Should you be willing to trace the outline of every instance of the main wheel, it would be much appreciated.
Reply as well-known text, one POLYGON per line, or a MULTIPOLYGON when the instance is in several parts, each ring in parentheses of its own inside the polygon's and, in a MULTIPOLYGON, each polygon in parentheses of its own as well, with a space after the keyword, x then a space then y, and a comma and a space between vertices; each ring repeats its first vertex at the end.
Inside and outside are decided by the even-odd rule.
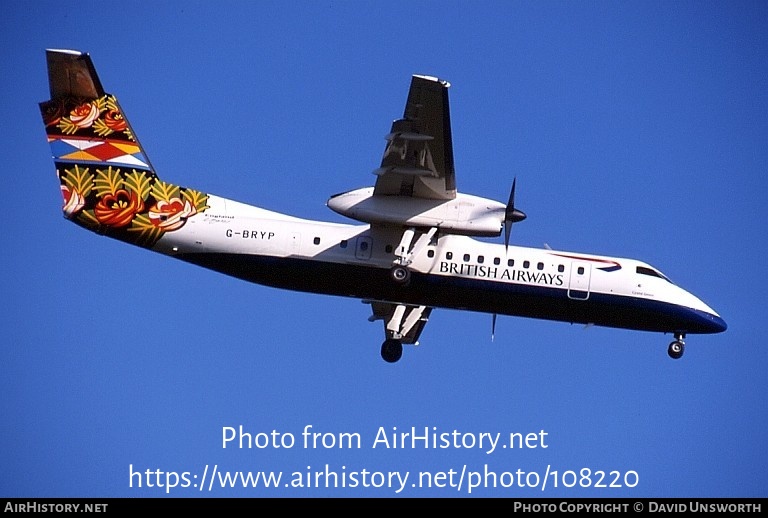
POLYGON ((401 285, 407 285, 410 281, 411 277, 411 273, 409 269, 404 266, 396 265, 391 268, 390 273, 391 278, 397 283, 401 285))
POLYGON ((678 359, 683 356, 684 350, 684 343, 678 340, 674 340, 676 341, 671 342, 669 346, 668 353, 669 356, 674 359, 678 359))
POLYGON ((381 349, 381 355, 384 360, 389 363, 394 363, 401 359, 403 349, 402 343, 399 340, 393 339, 388 339, 383 342, 381 349))

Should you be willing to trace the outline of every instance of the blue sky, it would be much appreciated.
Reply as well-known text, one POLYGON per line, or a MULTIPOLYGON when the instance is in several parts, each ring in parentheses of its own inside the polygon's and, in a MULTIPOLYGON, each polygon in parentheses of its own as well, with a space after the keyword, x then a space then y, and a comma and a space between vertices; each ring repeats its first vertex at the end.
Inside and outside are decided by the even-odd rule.
POLYGON ((305 497, 765 497, 768 484, 765 323, 766 249, 768 142, 768 6, 763 2, 436 2, 123 2, 115 11, 101 2, 8 4, 0 21, 1 135, 6 145, 5 180, 0 185, 5 228, 0 268, 5 304, 0 323, 0 445, 0 496, 9 497, 305 497), (417 348, 407 347, 399 364, 385 364, 378 354, 384 331, 360 301, 277 290, 246 283, 84 231, 62 218, 59 189, 37 104, 48 99, 45 48, 70 48, 90 52, 106 90, 116 95, 161 177, 178 184, 302 217, 344 222, 324 205, 329 195, 372 184, 392 119, 401 117, 411 74, 433 74, 449 81, 458 189, 505 202, 512 179, 517 176, 517 205, 529 215, 511 234, 515 244, 646 260, 716 309, 730 326, 723 335, 689 335, 685 356, 677 362, 667 358, 668 335, 501 317, 491 343, 491 315, 435 310, 417 348), (478 435, 546 432, 546 448, 387 448, 373 445, 378 431, 423 429, 478 435), (201 475, 212 470, 283 473, 280 487, 227 488, 146 487, 129 470, 201 475), (370 473, 368 487, 285 487, 293 473, 324 471, 370 473), (497 487, 414 487, 419 472, 498 473, 497 487), (296 439, 293 448, 222 448, 222 429, 242 426, 245 431, 296 439), (304 448, 301 433, 308 426, 329 438, 358 433, 360 448, 304 448), (544 473, 558 471, 558 486, 509 487, 509 473, 544 473), (405 489, 383 484, 372 473, 410 473, 405 489), (591 471, 586 488, 564 473, 591 471))

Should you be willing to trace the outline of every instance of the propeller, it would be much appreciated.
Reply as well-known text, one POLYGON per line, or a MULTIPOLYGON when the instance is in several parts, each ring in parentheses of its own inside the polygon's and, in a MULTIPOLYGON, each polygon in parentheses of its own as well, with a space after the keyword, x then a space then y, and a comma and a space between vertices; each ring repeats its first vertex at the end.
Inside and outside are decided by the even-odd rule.
POLYGON ((492 333, 491 340, 493 343, 495 336, 495 329, 496 325, 497 315, 496 313, 493 313, 492 322, 492 333))
MULTIPOLYGON (((509 198, 505 211, 504 223, 505 241, 505 247, 508 248, 511 231, 512 224, 525 220, 527 216, 525 213, 514 207, 514 202, 516 187, 516 177, 513 181, 509 198)), ((497 314, 493 312, 492 323, 492 334, 491 339, 494 340, 497 314)))
POLYGON ((512 185, 508 203, 505 210, 504 226, 505 236, 505 246, 508 248, 512 224, 525 220, 527 216, 525 213, 515 208, 514 203, 516 184, 516 178, 515 178, 512 185))

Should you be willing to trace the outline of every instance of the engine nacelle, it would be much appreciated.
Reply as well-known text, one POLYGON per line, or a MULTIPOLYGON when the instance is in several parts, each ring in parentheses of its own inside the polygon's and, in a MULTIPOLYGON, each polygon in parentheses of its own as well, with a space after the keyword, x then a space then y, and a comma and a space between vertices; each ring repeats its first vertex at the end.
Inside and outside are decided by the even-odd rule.
POLYGON ((396 196, 373 196, 373 187, 367 187, 335 195, 328 200, 327 206, 338 213, 355 220, 371 224, 391 224, 414 227, 436 227, 456 233, 472 236, 492 237, 500 235, 503 228, 506 206, 500 202, 471 195, 457 193, 455 198, 450 200, 437 200, 396 196))

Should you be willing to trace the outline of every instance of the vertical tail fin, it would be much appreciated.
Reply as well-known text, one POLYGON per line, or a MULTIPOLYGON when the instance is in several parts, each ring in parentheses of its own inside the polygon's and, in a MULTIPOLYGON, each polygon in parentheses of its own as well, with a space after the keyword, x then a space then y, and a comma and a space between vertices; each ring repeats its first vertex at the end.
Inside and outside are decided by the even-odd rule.
POLYGON ((149 248, 166 232, 180 229, 189 217, 206 209, 207 195, 164 182, 159 179, 114 96, 105 93, 89 55, 71 50, 46 50, 51 99, 39 104, 61 186, 64 216, 87 228, 149 248))
POLYGON ((125 166, 137 168, 154 175, 154 171, 146 155, 137 140, 115 97, 105 93, 89 55, 74 51, 62 50, 47 50, 47 59, 51 100, 40 104, 48 138, 56 162, 125 166))

